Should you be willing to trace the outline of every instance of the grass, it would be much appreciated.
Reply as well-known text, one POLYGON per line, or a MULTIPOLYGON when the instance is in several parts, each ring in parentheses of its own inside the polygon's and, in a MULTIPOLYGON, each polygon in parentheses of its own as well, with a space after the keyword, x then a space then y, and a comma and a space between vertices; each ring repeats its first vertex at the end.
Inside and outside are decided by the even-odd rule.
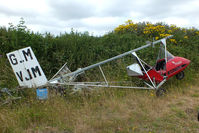
POLYGON ((68 95, 64 98, 59 96, 52 92, 51 92, 48 100, 44 101, 40 101, 35 98, 35 90, 29 90, 29 97, 24 98, 16 103, 0 107, 0 131, 10 133, 14 132, 16 133, 43 132, 48 133, 55 132, 68 133, 72 132, 79 133, 91 132, 98 133, 110 133, 114 132, 121 133, 132 132, 145 133, 174 132, 185 133, 189 132, 191 133, 198 132, 199 124, 196 118, 199 105, 199 98, 196 94, 199 88, 198 86, 193 86, 189 89, 185 88, 176 88, 175 90, 169 91, 166 96, 159 98, 155 97, 152 91, 137 91, 129 89, 102 89, 89 93, 87 92, 74 95, 68 95))

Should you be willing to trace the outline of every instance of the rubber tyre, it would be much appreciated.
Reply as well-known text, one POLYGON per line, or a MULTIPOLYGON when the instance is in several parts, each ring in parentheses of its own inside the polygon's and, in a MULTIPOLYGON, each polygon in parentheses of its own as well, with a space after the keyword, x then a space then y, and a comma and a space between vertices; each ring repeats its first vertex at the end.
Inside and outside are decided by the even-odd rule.
POLYGON ((182 80, 184 77, 184 72, 182 71, 176 75, 176 77, 178 80, 182 80))
POLYGON ((162 88, 160 88, 156 91, 156 95, 157 97, 164 96, 166 92, 166 89, 162 88))

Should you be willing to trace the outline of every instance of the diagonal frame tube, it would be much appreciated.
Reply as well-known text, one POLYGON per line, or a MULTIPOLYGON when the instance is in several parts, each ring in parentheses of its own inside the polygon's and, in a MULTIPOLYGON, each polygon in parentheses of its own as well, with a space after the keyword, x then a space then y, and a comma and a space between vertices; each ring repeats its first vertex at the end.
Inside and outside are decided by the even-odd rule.
POLYGON ((99 68, 105 81, 108 88, 109 85, 105 75, 100 65, 99 64, 99 68))
POLYGON ((138 56, 137 56, 135 52, 133 53, 132 54, 138 59, 139 63, 143 69, 150 81, 154 88, 156 88, 156 86, 153 82, 149 75, 148 74, 148 73, 144 67, 138 56))

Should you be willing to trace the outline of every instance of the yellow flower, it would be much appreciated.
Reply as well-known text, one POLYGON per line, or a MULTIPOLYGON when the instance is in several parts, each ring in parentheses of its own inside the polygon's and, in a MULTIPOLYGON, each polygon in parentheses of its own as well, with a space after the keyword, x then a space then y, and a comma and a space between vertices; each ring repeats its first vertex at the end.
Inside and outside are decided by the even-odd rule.
POLYGON ((185 28, 182 29, 182 30, 185 34, 187 32, 185 28))
POLYGON ((170 40, 172 43, 176 43, 178 42, 174 39, 170 39, 170 40))
POLYGON ((129 20, 124 23, 128 24, 133 24, 132 20, 129 20))
POLYGON ((132 129, 133 131, 138 127, 133 127, 132 129))
POLYGON ((197 34, 195 35, 199 35, 199 31, 195 32, 197 34))
POLYGON ((168 33, 172 33, 172 30, 168 30, 168 33))
POLYGON ((173 24, 171 24, 170 27, 172 28, 176 28, 177 26, 173 24))
POLYGON ((158 40, 159 38, 160 37, 155 37, 155 40, 158 40))
POLYGON ((150 95, 151 96, 153 97, 154 95, 155 94, 151 92, 150 95))
POLYGON ((172 35, 170 34, 160 34, 160 37, 166 37, 172 35))
POLYGON ((184 39, 188 39, 188 36, 184 36, 184 39))

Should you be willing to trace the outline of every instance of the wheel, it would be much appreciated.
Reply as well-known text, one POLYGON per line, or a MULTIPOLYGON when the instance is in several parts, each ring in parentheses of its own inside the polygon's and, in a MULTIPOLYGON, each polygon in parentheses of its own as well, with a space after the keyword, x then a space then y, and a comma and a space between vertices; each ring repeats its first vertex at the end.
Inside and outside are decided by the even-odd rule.
POLYGON ((176 77, 179 81, 180 80, 184 78, 184 72, 182 71, 176 75, 176 77))
POLYGON ((156 96, 158 97, 162 96, 166 93, 166 89, 162 88, 159 88, 156 92, 156 96))

